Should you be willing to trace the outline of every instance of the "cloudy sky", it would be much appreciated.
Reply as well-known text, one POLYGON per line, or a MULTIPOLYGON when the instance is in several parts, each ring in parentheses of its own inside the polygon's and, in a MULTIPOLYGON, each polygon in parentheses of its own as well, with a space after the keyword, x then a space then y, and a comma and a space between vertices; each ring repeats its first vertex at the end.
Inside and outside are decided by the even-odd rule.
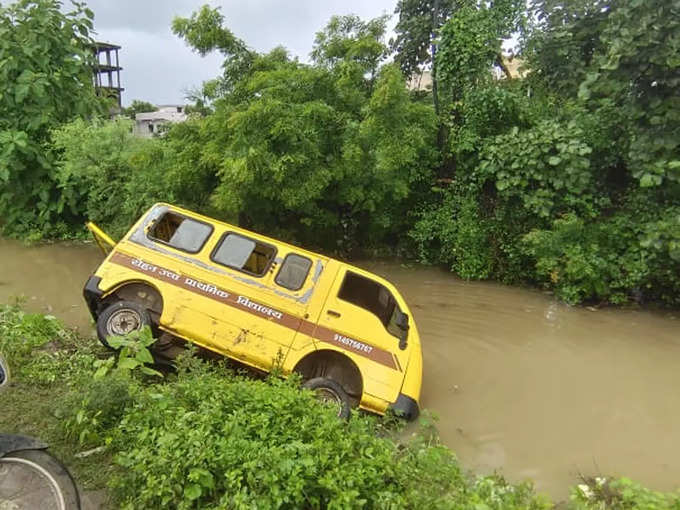
POLYGON ((228 27, 256 51, 267 51, 280 44, 303 61, 307 61, 316 32, 323 27, 333 14, 356 14, 366 19, 393 12, 397 0, 88 0, 87 4, 95 12, 95 39, 120 45, 120 64, 124 69, 121 74, 121 83, 124 88, 122 104, 127 105, 135 98, 157 104, 175 104, 184 102, 184 91, 218 75, 222 60, 218 53, 202 58, 193 52, 180 40, 171 33, 170 24, 174 16, 188 16, 202 5, 220 6, 228 27))

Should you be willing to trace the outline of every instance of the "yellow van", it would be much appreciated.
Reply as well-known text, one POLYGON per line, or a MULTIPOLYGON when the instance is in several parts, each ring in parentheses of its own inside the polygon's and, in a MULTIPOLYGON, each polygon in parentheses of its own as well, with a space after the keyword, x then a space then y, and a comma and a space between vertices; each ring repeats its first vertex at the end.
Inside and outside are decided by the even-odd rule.
POLYGON ((318 396, 339 406, 339 415, 347 416, 352 405, 383 415, 389 407, 409 420, 418 416, 422 374, 422 356, 419 336, 408 306, 391 283, 362 269, 162 202, 153 206, 117 244, 94 224, 87 224, 107 257, 85 284, 84 297, 97 325, 98 337, 106 345, 109 336, 124 335, 149 324, 158 340, 155 349, 163 355, 187 341, 265 372, 279 366, 284 376, 296 371, 318 396))

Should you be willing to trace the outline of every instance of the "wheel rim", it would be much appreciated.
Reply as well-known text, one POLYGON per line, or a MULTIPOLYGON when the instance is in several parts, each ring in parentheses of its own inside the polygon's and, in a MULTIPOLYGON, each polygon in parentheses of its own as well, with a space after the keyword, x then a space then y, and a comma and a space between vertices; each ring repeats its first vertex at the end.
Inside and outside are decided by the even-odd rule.
POLYGON ((142 325, 142 321, 138 312, 134 310, 126 308, 123 308, 113 313, 106 322, 106 329, 109 336, 124 336, 134 331, 141 329, 142 325))
POLYGON ((47 470, 38 464, 27 459, 10 457, 0 459, 0 510, 26 510, 36 508, 47 510, 66 510, 65 499, 57 481, 47 470))
POLYGON ((315 395, 317 399, 325 405, 336 407, 338 408, 338 415, 340 415, 342 411, 343 403, 342 398, 336 392, 329 388, 317 388, 315 391, 315 395))

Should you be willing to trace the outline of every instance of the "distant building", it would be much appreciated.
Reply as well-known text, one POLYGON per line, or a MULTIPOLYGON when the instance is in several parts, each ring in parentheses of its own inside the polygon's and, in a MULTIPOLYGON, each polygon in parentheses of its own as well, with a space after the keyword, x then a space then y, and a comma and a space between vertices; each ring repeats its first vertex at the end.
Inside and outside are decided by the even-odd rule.
POLYGON ((95 42, 93 48, 96 61, 94 72, 94 83, 97 94, 101 96, 112 98, 116 101, 119 111, 122 106, 121 95, 124 90, 121 86, 120 79, 120 72, 123 68, 119 65, 119 57, 118 52, 122 47, 114 44, 99 42, 95 42))
MULTIPOLYGON (((529 71, 525 66, 525 61, 517 56, 509 55, 511 56, 503 56, 503 63, 509 74, 512 79, 523 79, 528 75, 529 71)), ((494 77, 497 79, 507 79, 507 76, 503 70, 498 66, 494 66, 493 71, 494 77)))
POLYGON ((155 112, 139 113, 135 115, 135 122, 134 133, 136 136, 148 138, 162 133, 161 126, 171 123, 175 123, 184 122, 187 118, 184 105, 159 105, 155 112))
POLYGON ((432 76, 430 70, 426 70, 419 74, 415 74, 408 80, 407 85, 408 89, 412 91, 427 91, 432 90, 432 76))

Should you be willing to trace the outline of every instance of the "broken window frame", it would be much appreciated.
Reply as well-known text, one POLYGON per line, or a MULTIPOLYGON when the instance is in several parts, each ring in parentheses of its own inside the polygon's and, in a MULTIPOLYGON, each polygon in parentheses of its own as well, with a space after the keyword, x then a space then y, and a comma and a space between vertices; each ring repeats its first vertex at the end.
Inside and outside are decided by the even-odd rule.
MULTIPOLYGON (((260 241, 251 237, 246 236, 240 233, 232 231, 228 231, 223 233, 219 240, 212 251, 210 257, 211 261, 221 266, 259 278, 265 277, 275 261, 278 249, 274 245, 260 241), (214 258, 229 235, 232 235, 254 242, 257 248, 258 244, 273 250, 272 254, 261 274, 256 273, 249 271, 249 270, 226 264, 214 258)), ((249 256, 250 257, 255 250, 253 250, 249 256)))
POLYGON ((152 224, 146 233, 147 238, 154 242, 168 246, 176 250, 191 254, 199 253, 205 246, 208 241, 212 236, 215 228, 211 224, 185 215, 172 210, 167 210, 156 220, 152 224), (209 227, 209 229, 205 238, 197 249, 194 251, 173 245, 168 241, 163 240, 153 236, 154 231, 167 215, 173 215, 183 219, 183 220, 192 222, 209 227))

